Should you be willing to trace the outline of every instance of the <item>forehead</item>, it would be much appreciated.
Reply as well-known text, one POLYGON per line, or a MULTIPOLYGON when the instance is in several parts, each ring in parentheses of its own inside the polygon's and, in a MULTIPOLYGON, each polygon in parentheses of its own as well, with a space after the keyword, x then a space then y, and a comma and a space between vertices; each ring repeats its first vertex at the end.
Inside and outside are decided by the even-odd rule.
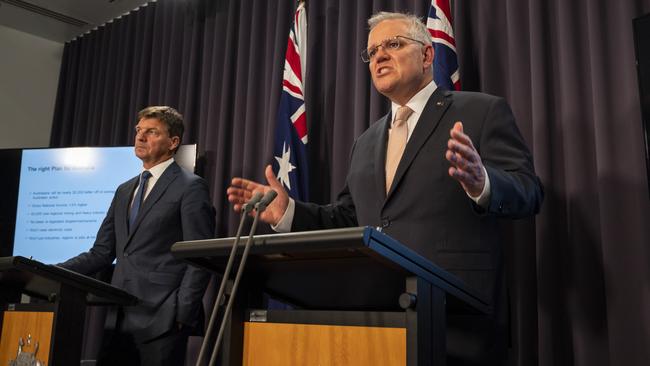
POLYGON ((381 22, 375 26, 368 36, 368 45, 374 45, 378 44, 384 40, 398 35, 407 35, 408 28, 408 24, 405 20, 399 19, 389 19, 381 22))
POLYGON ((161 121, 156 118, 143 118, 138 121, 136 127, 145 128, 154 128, 163 129, 165 128, 165 124, 161 121))

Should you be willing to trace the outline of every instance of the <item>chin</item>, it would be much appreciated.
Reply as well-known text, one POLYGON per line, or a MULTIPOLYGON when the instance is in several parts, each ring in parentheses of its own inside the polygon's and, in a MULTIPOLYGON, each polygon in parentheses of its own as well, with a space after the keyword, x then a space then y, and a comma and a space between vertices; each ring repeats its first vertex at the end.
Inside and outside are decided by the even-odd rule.
POLYGON ((383 87, 380 85, 376 85, 375 87, 379 93, 390 99, 391 95, 393 94, 394 88, 391 86, 387 86, 383 87))
POLYGON ((373 79, 373 83, 375 87, 379 92, 383 94, 388 92, 389 93, 395 86, 395 82, 392 80, 386 77, 381 77, 383 78, 379 78, 373 79))

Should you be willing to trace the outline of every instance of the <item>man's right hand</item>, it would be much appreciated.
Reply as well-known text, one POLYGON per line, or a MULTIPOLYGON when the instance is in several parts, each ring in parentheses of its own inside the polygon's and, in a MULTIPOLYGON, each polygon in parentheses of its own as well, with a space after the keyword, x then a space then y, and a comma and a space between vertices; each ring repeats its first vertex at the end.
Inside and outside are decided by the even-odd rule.
POLYGON ((253 181, 238 177, 234 177, 231 182, 231 186, 227 188, 228 201, 233 204, 233 208, 237 213, 241 212, 243 205, 257 192, 265 194, 272 189, 276 191, 278 195, 261 215, 260 219, 265 222, 272 225, 276 225, 283 216, 287 208, 289 202, 289 198, 288 194, 273 172, 271 165, 268 165, 265 170, 266 179, 269 185, 264 185, 253 181))

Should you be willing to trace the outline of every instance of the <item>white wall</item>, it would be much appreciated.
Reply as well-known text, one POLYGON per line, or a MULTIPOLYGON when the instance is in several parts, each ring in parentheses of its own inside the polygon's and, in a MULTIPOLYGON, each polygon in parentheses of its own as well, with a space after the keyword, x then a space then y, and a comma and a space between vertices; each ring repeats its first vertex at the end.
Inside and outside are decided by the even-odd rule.
POLYGON ((0 148, 29 147, 45 147, 49 145, 49 141, 63 50, 63 44, 52 41, 6 27, 0 25, 0 132, 0 148))

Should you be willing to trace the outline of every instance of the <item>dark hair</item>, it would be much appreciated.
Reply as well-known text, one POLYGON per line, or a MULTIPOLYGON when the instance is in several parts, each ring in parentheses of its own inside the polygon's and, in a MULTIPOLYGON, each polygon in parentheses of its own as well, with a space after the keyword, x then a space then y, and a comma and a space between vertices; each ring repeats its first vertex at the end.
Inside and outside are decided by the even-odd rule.
POLYGON ((178 136, 181 141, 184 130, 183 116, 178 111, 171 107, 165 106, 149 106, 139 112, 137 116, 137 122, 144 118, 144 119, 153 118, 165 123, 167 127, 170 137, 178 136))

